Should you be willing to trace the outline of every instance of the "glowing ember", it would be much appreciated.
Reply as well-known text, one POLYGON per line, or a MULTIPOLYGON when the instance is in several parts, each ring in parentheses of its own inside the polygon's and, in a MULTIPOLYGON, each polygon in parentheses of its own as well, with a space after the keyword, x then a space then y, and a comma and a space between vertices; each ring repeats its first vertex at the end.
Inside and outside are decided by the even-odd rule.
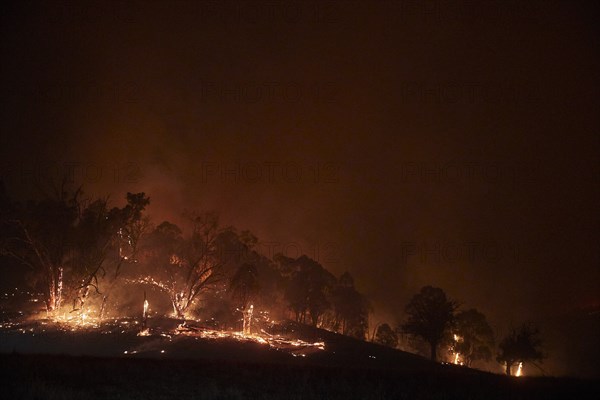
POLYGON ((183 335, 207 339, 222 339, 227 338, 239 341, 250 341, 269 346, 271 348, 279 350, 287 350, 294 356, 300 356, 305 357, 307 353, 311 353, 313 350, 325 350, 325 342, 315 342, 311 343, 298 339, 290 339, 269 334, 263 330, 261 331, 262 335, 245 335, 243 332, 219 331, 207 329, 198 329, 188 328, 181 325, 173 332, 177 335, 183 335))
POLYGON ((150 336, 151 334, 150 335, 150 330, 147 328, 143 330, 138 333, 137 336, 150 336))
MULTIPOLYGON (((325 343, 321 341, 304 341, 300 339, 272 334, 266 331, 266 327, 276 330, 279 323, 271 318, 268 311, 255 310, 254 305, 249 305, 245 310, 241 310, 244 320, 244 324, 241 331, 215 330, 202 325, 202 321, 190 319, 172 328, 174 320, 166 320, 165 325, 161 326, 159 318, 151 329, 145 324, 149 317, 149 304, 145 294, 141 309, 141 322, 139 317, 131 317, 99 318, 105 303, 106 297, 101 298, 96 304, 90 303, 76 310, 66 311, 66 306, 54 311, 50 318, 42 319, 38 317, 16 321, 3 321, 0 327, 3 331, 11 331, 29 335, 36 335, 41 333, 64 332, 75 332, 90 333, 95 331, 101 334, 107 334, 128 335, 142 337, 152 337, 158 340, 140 342, 138 348, 120 349, 121 354, 130 355, 138 353, 146 353, 150 347, 165 340, 172 341, 177 336, 187 336, 196 339, 223 340, 233 340, 241 342, 252 342, 276 350, 282 351, 295 357, 306 357, 316 352, 325 350, 325 343), (259 328, 263 325, 265 329, 259 328)), ((169 350, 161 346, 155 350, 161 355, 169 350)), ((21 317, 25 314, 18 312, 21 317)))

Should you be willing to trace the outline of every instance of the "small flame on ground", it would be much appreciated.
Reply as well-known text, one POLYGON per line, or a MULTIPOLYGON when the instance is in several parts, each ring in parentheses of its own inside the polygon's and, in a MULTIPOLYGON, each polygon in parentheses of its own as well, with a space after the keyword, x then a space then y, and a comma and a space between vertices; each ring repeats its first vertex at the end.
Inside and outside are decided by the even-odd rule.
POLYGON ((151 334, 149 328, 147 328, 143 330, 138 333, 137 336, 150 336, 151 334))
POLYGON ((523 373, 522 372, 523 362, 520 362, 518 366, 517 372, 516 372, 515 376, 517 377, 521 377, 523 373))

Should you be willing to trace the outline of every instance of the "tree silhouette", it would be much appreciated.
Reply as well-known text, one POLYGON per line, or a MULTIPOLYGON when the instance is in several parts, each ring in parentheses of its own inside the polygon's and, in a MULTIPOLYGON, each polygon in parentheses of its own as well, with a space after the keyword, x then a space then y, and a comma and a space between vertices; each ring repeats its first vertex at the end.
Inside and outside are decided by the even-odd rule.
POLYGON ((431 360, 436 361, 437 357, 437 348, 444 336, 445 331, 450 327, 454 317, 454 313, 457 308, 457 304, 453 301, 448 299, 446 295, 442 289, 429 286, 421 288, 419 293, 414 296, 405 308, 405 311, 408 317, 401 327, 404 332, 422 338, 430 345, 431 355, 431 360))
MULTIPOLYGON (((250 231, 242 231, 238 233, 235 229, 230 229, 220 234, 218 242, 218 249, 224 264, 223 273, 229 278, 224 286, 225 291, 218 291, 213 295, 220 296, 226 292, 229 299, 239 308, 245 308, 244 296, 236 289, 238 285, 235 281, 241 279, 240 283, 246 282, 246 287, 257 286, 250 290, 249 298, 259 314, 266 312, 265 307, 271 313, 286 312, 288 304, 283 300, 286 280, 282 277, 273 261, 255 250, 258 240, 250 231), (251 266, 252 274, 256 276, 255 283, 250 284, 252 277, 247 275, 248 271, 247 266, 251 266), (246 275, 235 278, 238 274, 246 275)), ((202 301, 206 300, 207 293, 202 301)))
POLYGON ((507 336, 503 338, 499 345, 499 353, 497 357, 497 361, 505 365, 505 373, 510 376, 512 366, 521 362, 530 362, 541 361, 545 356, 541 350, 542 342, 540 338, 540 332, 538 328, 529 324, 523 324, 518 328, 512 329, 507 336))
POLYGON ((390 326, 389 324, 385 323, 380 325, 377 329, 374 341, 379 344, 390 347, 395 348, 398 343, 398 337, 396 333, 390 326))
POLYGON ((75 226, 77 221, 80 198, 80 190, 70 194, 63 190, 58 198, 49 198, 38 201, 32 201, 25 204, 15 204, 13 209, 15 213, 5 221, 10 227, 10 236, 4 238, 2 247, 4 253, 30 268, 32 272, 39 274, 45 287, 46 297, 46 306, 49 313, 59 309, 63 301, 65 269, 68 269, 72 261, 75 226))
POLYGON ((257 268, 252 264, 246 263, 240 266, 230 281, 229 289, 230 289, 232 298, 242 310, 246 309, 253 297, 257 295, 260 289, 258 278, 258 273, 257 268))
POLYGON ((219 227, 217 216, 212 213, 198 214, 191 217, 192 227, 192 233, 184 237, 180 228, 168 222, 161 223, 149 236, 146 247, 147 255, 147 262, 155 274, 142 277, 138 282, 149 284, 168 294, 172 304, 174 313, 177 318, 185 319, 185 313, 192 305, 201 292, 212 287, 223 279, 223 263, 217 248, 218 237, 227 230, 219 227))
MULTIPOLYGON (((48 196, 24 203, 12 202, 4 191, 0 194, 3 212, 0 217, 2 227, 1 232, 0 253, 16 260, 27 267, 44 285, 46 307, 49 313, 57 311, 69 295, 73 295, 73 310, 82 310, 91 286, 99 293, 99 277, 104 276, 107 268, 106 260, 111 253, 116 254, 119 240, 119 234, 131 227, 142 218, 141 214, 149 200, 144 193, 127 194, 127 205, 123 208, 108 208, 108 199, 83 199, 81 188, 72 191, 67 188, 66 181, 54 196, 48 196)), ((135 238, 128 233, 126 247, 128 251, 133 247, 135 238)), ((119 265, 123 258, 115 256, 113 265, 119 265)))
POLYGON ((107 271, 112 270, 109 276, 107 287, 103 288, 103 300, 100 315, 104 310, 108 293, 118 275, 122 264, 136 262, 137 244, 142 233, 148 222, 141 214, 149 203, 149 198, 143 193, 127 193, 127 205, 122 208, 108 208, 108 199, 100 199, 94 200, 82 207, 74 238, 75 252, 72 278, 77 282, 74 286, 73 311, 85 312, 85 303, 92 287, 97 294, 101 294, 99 281, 107 276, 107 271))
POLYGON ((318 325, 322 315, 331 307, 328 298, 336 280, 333 276, 318 263, 305 255, 293 260, 280 256, 278 256, 279 262, 283 264, 289 270, 288 275, 290 276, 287 287, 285 291, 285 296, 290 308, 295 314, 296 321, 305 323, 307 315, 310 315, 310 321, 314 327, 318 325))
POLYGON ((333 326, 334 330, 341 331, 342 334, 352 336, 360 339, 364 339, 368 329, 368 317, 370 308, 370 304, 364 296, 355 289, 352 276, 348 272, 344 272, 340 277, 332 296, 335 318, 333 326))
POLYGON ((456 314, 454 323, 453 332, 456 336, 453 346, 453 352, 461 355, 465 365, 470 366, 475 361, 480 360, 491 361, 494 344, 494 337, 493 332, 486 319, 485 315, 474 309, 470 309, 456 314))

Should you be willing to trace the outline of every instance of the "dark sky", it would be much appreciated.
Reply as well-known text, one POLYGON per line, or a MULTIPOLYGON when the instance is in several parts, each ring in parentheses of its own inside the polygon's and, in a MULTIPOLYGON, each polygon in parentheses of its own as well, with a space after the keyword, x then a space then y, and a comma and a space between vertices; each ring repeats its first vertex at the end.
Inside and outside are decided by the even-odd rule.
MULTIPOLYGON (((68 169, 89 194, 109 194, 117 201, 128 191, 145 191, 152 197, 151 215, 179 222, 182 209, 217 209, 224 223, 255 232, 265 252, 308 253, 337 275, 347 270, 354 274, 358 287, 373 300, 376 320, 397 321, 407 300, 424 284, 439 286, 466 306, 481 309, 499 331, 527 320, 547 322, 593 318, 596 329, 600 304, 598 229, 598 81, 599 61, 598 8, 592 2, 558 1, 481 1, 305 2, 136 2, 15 4, 2 6, 1 68, 2 90, 1 172, 11 194, 32 194, 43 180, 56 179, 68 169)), ((565 348, 555 349, 550 372, 598 374, 598 362, 565 348)), ((564 336, 548 334, 551 343, 578 342, 597 348, 599 331, 582 334, 559 323, 564 336)))

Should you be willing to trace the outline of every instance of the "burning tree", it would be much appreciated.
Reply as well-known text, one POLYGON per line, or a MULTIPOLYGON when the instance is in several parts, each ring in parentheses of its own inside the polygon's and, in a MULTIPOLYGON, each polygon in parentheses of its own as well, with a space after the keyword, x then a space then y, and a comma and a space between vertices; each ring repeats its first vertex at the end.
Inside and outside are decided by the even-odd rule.
POLYGON ((486 319, 485 315, 473 308, 468 310, 459 312, 455 317, 453 330, 454 334, 454 343, 452 346, 452 352, 456 355, 455 359, 460 356, 463 360, 466 366, 470 366, 474 361, 481 360, 490 361, 492 357, 492 350, 494 347, 494 334, 486 319))
POLYGON ((422 288, 420 292, 413 297, 406 307, 405 311, 408 316, 407 320, 401 326, 404 332, 423 339, 430 345, 431 355, 431 360, 436 362, 437 356, 437 347, 441 342, 447 329, 450 327, 454 319, 454 313, 458 306, 454 301, 448 299, 446 295, 442 289, 428 286, 422 288))
MULTIPOLYGON (((99 280, 107 275, 107 271, 112 268, 110 281, 114 282, 123 263, 136 262, 137 247, 140 237, 148 223, 146 218, 142 216, 143 211, 149 203, 149 198, 143 193, 126 193, 127 205, 122 208, 108 208, 108 199, 100 199, 90 202, 82 209, 77 228, 77 234, 74 241, 76 251, 74 275, 75 281, 75 297, 73 301, 73 311, 79 310, 83 313, 85 304, 91 287, 100 295, 99 280)), ((109 294, 104 294, 103 300, 100 312, 100 317, 104 309, 109 294)))
MULTIPOLYGON (((29 268, 35 278, 39 280, 45 288, 47 312, 52 313, 59 309, 68 295, 73 295, 73 310, 82 310, 91 287, 100 293, 98 278, 106 272, 106 258, 117 246, 119 239, 118 232, 133 231, 133 226, 140 221, 142 211, 149 201, 143 193, 127 195, 128 204, 123 208, 108 208, 108 201, 104 199, 91 200, 82 198, 82 189, 69 192, 63 183, 58 195, 24 203, 12 202, 3 195, 2 235, 1 252, 29 268)), ((135 239, 131 235, 127 247, 135 247, 135 239)), ((116 259, 117 266, 122 259, 116 259)))
POLYGON ((258 280, 258 272, 256 268, 253 264, 245 263, 240 266, 230 281, 229 288, 232 298, 239 306, 238 310, 243 314, 243 334, 246 335, 251 334, 251 326, 254 307, 250 302, 258 294, 260 287, 258 280))
POLYGON ((146 250, 146 262, 152 271, 157 273, 140 278, 139 282, 152 285, 167 294, 171 302, 175 316, 181 319, 185 319, 185 313, 196 300, 202 291, 211 288, 223 278, 223 264, 218 249, 217 242, 219 235, 226 230, 219 227, 217 216, 212 212, 190 217, 192 224, 192 230, 190 235, 184 236, 180 228, 173 224, 166 221, 157 226, 155 230, 149 235, 146 250))
POLYGON ((258 279, 258 272, 255 265, 248 263, 243 263, 238 269, 230 281, 229 288, 232 298, 242 310, 246 309, 253 298, 255 298, 259 292, 260 286, 258 279))
POLYGON ((3 196, 2 237, 1 250, 3 254, 12 258, 29 268, 36 278, 40 280, 45 288, 45 302, 48 313, 52 313, 59 308, 63 300, 64 282, 64 271, 72 264, 73 246, 80 202, 81 190, 70 193, 65 190, 63 185, 57 196, 36 201, 31 201, 24 204, 10 201, 7 196, 3 196))
POLYGON ((542 342, 540 338, 540 332, 538 328, 528 324, 524 324, 516 329, 512 329, 507 336, 503 338, 499 345, 499 353, 497 357, 497 361, 505 365, 505 371, 507 375, 511 376, 511 370, 513 365, 518 364, 521 366, 523 362, 532 362, 544 360, 545 356, 541 350, 542 342))

